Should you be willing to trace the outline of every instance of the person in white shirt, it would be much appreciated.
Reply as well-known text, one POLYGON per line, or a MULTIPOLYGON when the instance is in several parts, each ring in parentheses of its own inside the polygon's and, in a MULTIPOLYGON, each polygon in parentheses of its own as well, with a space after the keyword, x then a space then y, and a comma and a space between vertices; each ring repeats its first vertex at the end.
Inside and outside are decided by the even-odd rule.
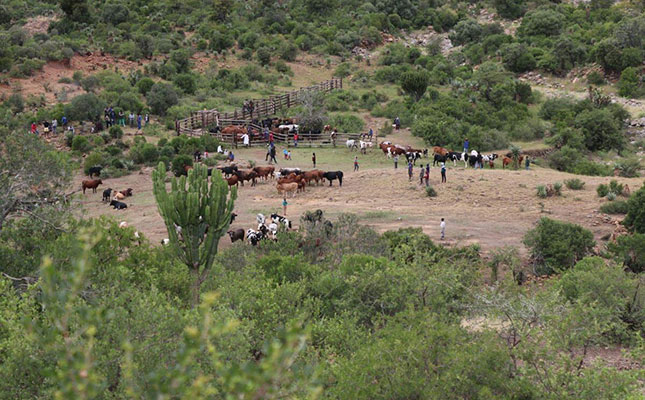
POLYGON ((446 223, 444 219, 445 218, 441 218, 440 228, 441 236, 441 240, 444 240, 445 236, 445 233, 446 223))

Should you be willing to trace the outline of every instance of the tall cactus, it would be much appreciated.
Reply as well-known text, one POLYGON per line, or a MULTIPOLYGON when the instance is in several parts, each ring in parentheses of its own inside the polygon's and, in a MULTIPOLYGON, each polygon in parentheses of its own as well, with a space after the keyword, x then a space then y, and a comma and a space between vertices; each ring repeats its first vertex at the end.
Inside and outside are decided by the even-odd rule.
POLYGON ((219 173, 212 173, 210 188, 209 186, 207 168, 199 165, 189 171, 188 176, 172 177, 170 193, 166 189, 166 168, 163 162, 152 173, 153 185, 153 192, 157 202, 158 208, 167 228, 170 244, 181 261, 187 265, 193 279, 192 288, 191 286, 193 307, 199 303, 200 284, 205 280, 213 264, 220 238, 226 233, 237 194, 236 187, 229 192, 228 184, 219 173))

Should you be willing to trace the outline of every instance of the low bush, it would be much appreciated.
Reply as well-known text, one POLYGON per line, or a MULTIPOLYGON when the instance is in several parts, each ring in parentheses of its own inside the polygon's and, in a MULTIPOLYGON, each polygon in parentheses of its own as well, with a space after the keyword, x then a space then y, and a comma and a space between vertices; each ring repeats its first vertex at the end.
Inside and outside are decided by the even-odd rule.
POLYGON ((558 182, 556 182, 553 184, 553 188, 556 196, 561 196, 562 183, 558 182))
POLYGON ((645 184, 639 190, 632 194, 628 201, 628 212, 622 223, 631 231, 645 234, 645 184))
POLYGON ((72 150, 76 151, 85 152, 89 151, 91 149, 91 145, 87 137, 83 136, 74 136, 72 140, 71 145, 72 150))
POLYGON ((638 274, 639 273, 645 272, 645 234, 636 233, 632 235, 623 235, 618 237, 615 243, 609 243, 608 249, 610 253, 614 255, 615 259, 620 262, 631 270, 631 272, 638 274))
POLYGON ((172 172, 177 176, 186 175, 185 166, 193 166, 193 157, 185 154, 178 154, 173 158, 172 163, 172 172))
POLYGON ((123 134, 123 131, 121 127, 117 126, 111 126, 109 130, 109 135, 114 139, 118 139, 122 138, 123 134))
POLYGON ((597 188, 596 190, 599 197, 603 198, 606 197, 610 190, 609 191, 609 186, 605 184, 600 184, 597 188))
POLYGON ((428 186, 427 188, 426 186, 425 192, 427 197, 436 197, 437 195, 437 193, 433 186, 428 186))
POLYGON ((575 179, 569 179, 564 181, 565 184, 568 189, 573 190, 581 190, 584 188, 585 182, 577 178, 573 178, 575 179))
POLYGON ((616 195, 622 195, 624 189, 624 185, 620 184, 619 182, 615 180, 611 180, 609 186, 609 191, 610 193, 614 193, 616 195))
POLYGON ((539 275, 545 274, 549 275, 572 267, 579 260, 588 255, 595 245, 592 232, 578 225, 546 218, 541 218, 536 227, 525 234, 523 242, 529 249, 534 268, 534 272, 539 275))
POLYGON ((611 201, 601 205, 600 212, 607 214, 627 214, 628 209, 627 202, 619 200, 617 201, 611 201))
POLYGON ((538 185, 537 188, 537 196, 541 198, 547 198, 548 196, 547 192, 546 187, 545 185, 538 185))
POLYGON ((639 177, 639 170, 642 168, 638 159, 632 158, 616 163, 615 168, 619 170, 619 175, 622 177, 639 177))

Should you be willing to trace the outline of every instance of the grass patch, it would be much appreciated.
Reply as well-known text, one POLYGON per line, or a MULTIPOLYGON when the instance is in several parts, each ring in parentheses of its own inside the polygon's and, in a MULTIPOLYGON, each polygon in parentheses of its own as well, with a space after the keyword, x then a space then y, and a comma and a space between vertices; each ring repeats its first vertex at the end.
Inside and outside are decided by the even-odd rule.
POLYGON ((577 178, 573 178, 575 179, 569 179, 564 181, 565 184, 568 189, 573 190, 581 190, 584 188, 585 182, 577 178))
POLYGON ((364 213, 362 218, 367 220, 378 219, 385 219, 393 217, 395 213, 391 211, 386 211, 379 210, 375 211, 369 211, 365 213, 364 213))

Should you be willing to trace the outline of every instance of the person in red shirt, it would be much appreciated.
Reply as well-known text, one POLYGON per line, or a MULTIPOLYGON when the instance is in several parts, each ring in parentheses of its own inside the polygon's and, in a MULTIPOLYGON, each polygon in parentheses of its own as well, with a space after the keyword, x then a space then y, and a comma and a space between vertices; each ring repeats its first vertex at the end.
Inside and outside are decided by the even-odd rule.
POLYGON ((294 136, 294 147, 297 147, 298 143, 299 137, 298 133, 295 133, 294 136))
POLYGON ((270 132, 269 135, 269 142, 272 143, 274 139, 273 134, 273 132, 270 132))
POLYGON ((31 127, 31 133, 33 134, 37 134, 37 126, 35 122, 32 122, 31 127))

